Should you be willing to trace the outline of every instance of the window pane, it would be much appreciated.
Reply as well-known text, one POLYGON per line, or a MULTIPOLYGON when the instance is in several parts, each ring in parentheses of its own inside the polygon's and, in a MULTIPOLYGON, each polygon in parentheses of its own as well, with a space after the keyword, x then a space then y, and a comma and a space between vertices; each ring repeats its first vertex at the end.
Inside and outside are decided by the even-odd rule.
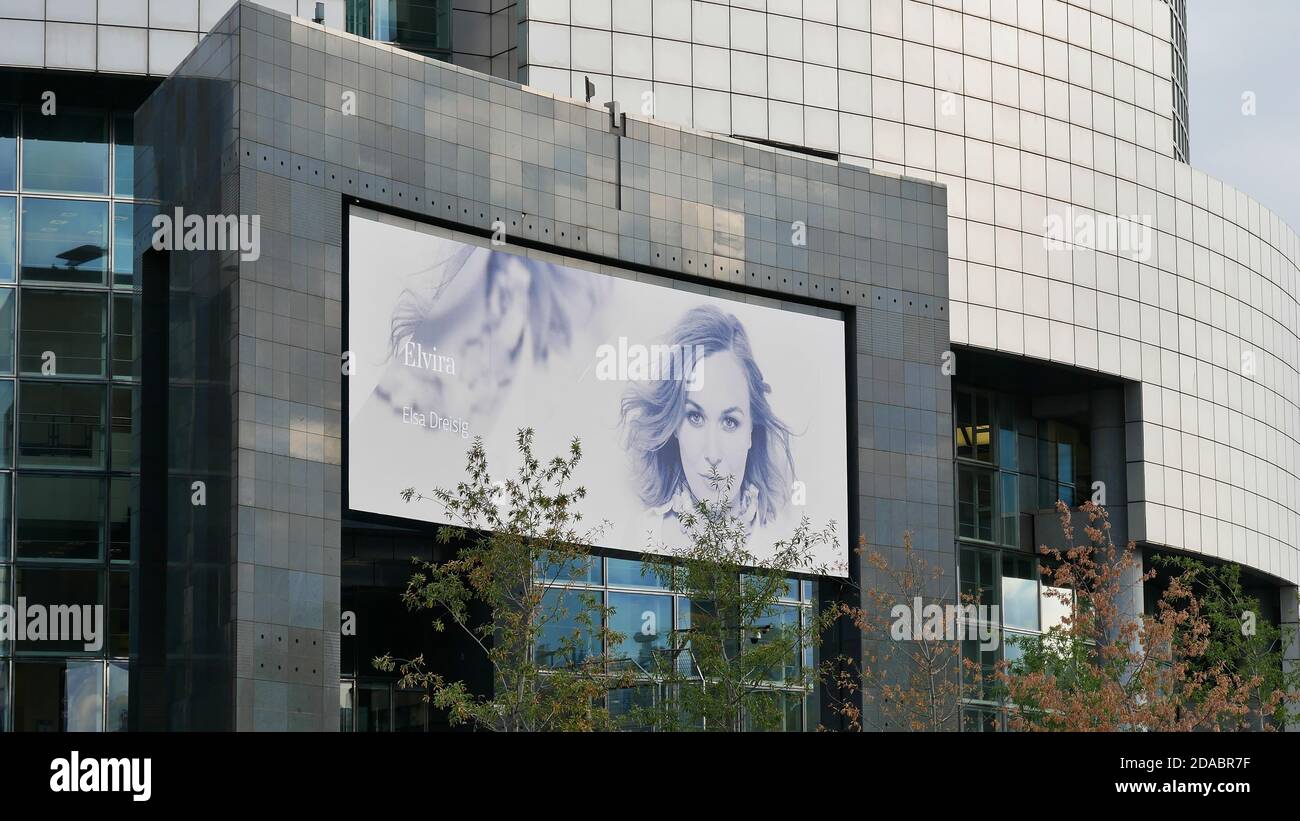
POLYGON ((1008 555, 1003 557, 1002 599, 1004 624, 1008 627, 1030 630, 1036 630, 1039 624, 1038 605, 1039 597, 1036 562, 1030 557, 1008 555))
POLYGON ((959 470, 959 496, 958 500, 959 536, 986 541, 993 541, 992 500, 992 474, 986 471, 964 468, 959 470))
POLYGON ((0 380, 0 468, 8 468, 12 466, 13 460, 14 425, 14 382, 10 380, 0 380))
POLYGON ((599 614, 586 600, 594 596, 595 604, 599 604, 599 593, 550 589, 543 594, 542 615, 548 620, 542 627, 536 643, 535 658, 537 664, 550 667, 561 667, 580 664, 590 656, 599 652, 597 638, 592 631, 599 625, 599 614), (590 627, 582 624, 580 618, 585 614, 590 616, 590 627))
POLYGON ((653 729, 648 723, 636 720, 631 714, 636 710, 647 711, 654 706, 654 688, 647 686, 624 688, 609 691, 607 696, 610 715, 621 729, 628 731, 644 731, 653 729))
POLYGON ((70 376, 105 376, 104 343, 107 298, 105 294, 64 292, 24 288, 22 295, 20 346, 20 368, 23 374, 70 376))
POLYGON ((669 638, 672 627, 672 597, 664 595, 610 592, 608 604, 614 611, 610 616, 609 629, 623 635, 622 643, 611 649, 611 657, 627 660, 633 668, 648 673, 659 671, 668 663, 669 638))
POLYGON ((111 466, 114 471, 138 470, 139 465, 139 440, 136 434, 135 421, 139 419, 139 390, 135 388, 120 387, 114 386, 111 390, 111 439, 112 443, 111 466))
POLYGON ((19 467, 70 467, 105 468, 104 438, 105 385, 22 381, 20 403, 18 457, 19 467))
POLYGON ((0 282, 14 282, 16 275, 17 231, 17 197, 0 197, 0 282))
POLYGON ((108 630, 107 644, 109 656, 124 657, 129 656, 130 624, 130 605, 131 581, 130 572, 126 570, 118 570, 109 572, 109 597, 106 629, 108 630))
POLYGON ((974 441, 975 449, 974 458, 981 461, 989 462, 992 458, 991 447, 992 425, 992 406, 989 397, 976 394, 975 399, 975 409, 974 424, 975 428, 974 441))
POLYGON ((354 730, 353 724, 354 702, 354 683, 350 681, 342 681, 340 685, 340 732, 350 732, 354 730))
MULTIPOLYGON (((16 134, 17 118, 15 109, 0 109, 0 190, 16 190, 17 139, 16 134)), ((0 729, 3 729, 3 722, 0 722, 0 729)))
POLYGON ((1019 542, 1018 475, 1009 473, 1000 473, 999 478, 1000 486, 998 499, 1000 519, 1001 542, 1006 545, 1017 546, 1019 542))
POLYGON ((400 44, 404 49, 421 53, 442 51, 450 48, 449 0, 377 0, 374 4, 375 18, 375 38, 400 44))
MULTIPOLYGON (((3 530, 0 534, 0 560, 8 561, 11 557, 10 544, 10 538, 12 518, 12 474, 5 472, 0 474, 0 526, 3 530)), ((3 579, 0 579, 0 593, 4 590, 3 579)))
POLYGON ((15 731, 70 732, 99 732, 102 727, 102 689, 103 663, 97 660, 69 662, 18 662, 14 664, 14 727, 15 731))
POLYGON ((11 375, 14 371, 15 310, 18 299, 16 288, 0 288, 0 373, 11 375))
POLYGON ((129 197, 133 195, 134 165, 133 114, 118 114, 113 117, 114 125, 114 195, 129 197))
POLYGON ((602 583, 602 562, 600 556, 583 556, 561 563, 560 556, 545 550, 536 563, 535 577, 546 583, 577 583, 598 584, 602 583))
POLYGON ((107 626, 102 620, 106 615, 101 609, 96 619, 94 608, 104 605, 101 572, 93 569, 47 568, 26 568, 20 566, 15 569, 15 599, 24 599, 28 607, 40 606, 48 610, 44 636, 34 636, 29 631, 26 639, 15 641, 16 651, 102 655, 108 645, 107 626), (67 608, 66 615, 55 616, 51 611, 55 607, 67 608))
POLYGON ((387 684, 370 684, 362 683, 358 685, 357 732, 389 732, 391 728, 391 709, 389 688, 387 684))
POLYGON ((751 647, 769 645, 778 643, 789 647, 789 652, 785 654, 782 662, 768 670, 766 676, 770 681, 783 682, 794 682, 798 680, 801 668, 801 648, 798 640, 799 620, 799 608, 795 606, 778 605, 773 607, 753 625, 753 632, 745 638, 751 647))
POLYGON ((395 688, 393 692, 394 705, 393 718, 394 723, 393 730, 397 732, 424 732, 426 728, 426 721, 427 705, 423 702, 424 690, 404 690, 395 688))
POLYGON ((103 113, 60 110, 57 115, 43 116, 39 107, 26 107, 23 112, 23 190, 70 194, 108 194, 108 165, 107 120, 103 113))
POLYGON ((108 666, 108 675, 109 679, 108 690, 107 718, 105 732, 125 732, 129 730, 128 717, 129 695, 129 665, 124 662, 110 662, 108 666))
POLYGON ((7 721, 8 717, 7 706, 9 702, 8 674, 9 663, 0 659, 0 732, 4 732, 8 729, 7 721))
POLYGON ((1044 584, 1042 589, 1041 600, 1041 632, 1047 632, 1062 624, 1063 619, 1071 615, 1073 596, 1072 591, 1067 588, 1052 587, 1044 584))
POLYGON ((608 558, 609 585, 621 586, 663 588, 659 578, 652 570, 647 569, 643 575, 643 563, 638 560, 608 558))
POLYGON ((59 200, 24 197, 22 201, 22 277, 27 281, 64 282, 90 284, 102 284, 107 263, 108 243, 108 206, 106 202, 59 200))
MULTIPOLYGON (((0 565, 0 605, 10 605, 9 583, 10 579, 8 566, 0 565)), ((10 639, 11 631, 7 630, 0 632, 0 657, 12 654, 12 648, 10 639)), ((5 699, 0 696, 0 716, 4 708, 5 699)), ((3 732, 5 727, 4 722, 0 718, 0 732, 3 732)), ((2 693, 4 681, 0 680, 0 693, 2 693)), ((9 554, 5 553, 3 557, 7 560, 9 554)))
POLYGON ((19 475, 17 479, 16 499, 17 519, 16 556, 22 558, 100 559, 105 501, 105 483, 102 478, 91 476, 63 476, 19 475))
POLYGON ((1001 397, 998 402, 998 430, 997 457, 999 466, 1004 469, 1013 471, 1017 470, 1019 445, 1016 425, 1014 401, 1007 397, 1001 397))
POLYGON ((110 560, 129 560, 132 556, 132 537, 134 528, 138 525, 139 507, 139 477, 113 477, 110 482, 109 556, 110 560))

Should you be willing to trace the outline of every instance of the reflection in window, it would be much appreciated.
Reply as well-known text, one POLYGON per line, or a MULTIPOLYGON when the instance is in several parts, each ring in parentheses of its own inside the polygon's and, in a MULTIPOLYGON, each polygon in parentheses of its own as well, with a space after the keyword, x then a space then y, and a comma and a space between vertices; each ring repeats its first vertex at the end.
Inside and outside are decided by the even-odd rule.
POLYGON ((0 469, 6 469, 12 466, 15 423, 14 416, 14 382, 10 380, 0 380, 0 469))
POLYGON ((1037 630, 1039 623, 1038 605, 1039 599, 1037 563, 1032 557, 1006 554, 1003 558, 1002 595, 1002 608, 1004 624, 1008 627, 1029 630, 1037 630))
POLYGON ((996 691, 996 667, 999 657, 999 649, 984 649, 978 639, 969 639, 961 641, 963 659, 978 667, 978 681, 973 672, 966 669, 967 665, 963 664, 963 676, 970 685, 970 693, 977 699, 990 699, 996 691))
POLYGON ((13 197, 0 197, 0 282, 14 282, 16 275, 17 231, 17 199, 13 197))
MULTIPOLYGON (((130 288, 137 285, 136 272, 141 263, 139 253, 148 248, 147 241, 143 248, 137 249, 135 245, 135 234, 136 226, 151 226, 153 219, 159 211, 158 206, 150 203, 137 202, 135 203, 115 203, 113 217, 114 244, 112 266, 113 275, 112 280, 115 287, 130 288)), ((187 272, 175 272, 176 280, 173 284, 177 287, 183 287, 187 272)))
POLYGON ((536 564, 534 574, 537 579, 545 583, 577 583, 600 584, 602 580, 602 567, 601 558, 594 556, 583 556, 563 562, 558 555, 544 551, 536 564))
POLYGON ((649 686, 623 688, 609 691, 607 696, 609 711, 619 728, 628 731, 645 731, 653 728, 646 722, 640 721, 633 711, 641 711, 642 716, 655 705, 654 688, 649 686))
POLYGON ((103 662, 97 661, 14 662, 13 730, 23 732, 99 732, 102 728, 103 662))
POLYGON ((1010 473, 999 473, 999 490, 998 503, 1000 523, 999 525, 1002 544, 1014 547, 1019 544, 1019 511, 1017 503, 1018 495, 1018 475, 1010 473))
POLYGON ((104 356, 104 341, 106 318, 106 294, 23 289, 21 318, 19 364, 22 373, 34 375, 51 374, 61 376, 101 376, 105 375, 104 356))
POLYGON ((636 670, 652 673, 659 671, 666 661, 666 652, 670 647, 669 640, 673 622, 672 597, 663 595, 610 592, 608 603, 613 610, 608 624, 612 631, 622 634, 623 640, 617 647, 611 648, 611 658, 628 660, 636 670))
MULTIPOLYGON (((16 110, 0 108, 0 190, 16 190, 17 184, 16 178, 17 162, 17 121, 16 110)), ((0 722, 0 729, 3 729, 3 722, 0 722)))
POLYGON ((23 190, 67 194, 108 194, 108 168, 107 119, 102 113, 59 110, 57 115, 43 116, 39 107, 32 106, 23 109, 23 190))
POLYGON ((340 732, 350 732, 354 730, 355 683, 351 681, 343 681, 340 685, 340 732))
POLYGON ((108 622, 105 627, 108 631, 107 647, 110 656, 125 657, 129 655, 130 624, 130 600, 131 582, 129 570, 114 570, 109 573, 109 608, 107 616, 108 622))
POLYGON ((110 389, 111 403, 110 411, 111 441, 111 466, 114 471, 134 470, 139 468, 138 438, 135 432, 134 423, 139 417, 139 390, 135 388, 115 386, 110 389))
POLYGON ((1044 584, 1042 589, 1041 602, 1041 630, 1046 633, 1053 628, 1061 625, 1066 617, 1071 615, 1073 598, 1072 591, 1067 588, 1052 587, 1044 584))
POLYGON ((663 586, 658 576, 653 571, 646 568, 642 561, 636 560, 609 558, 608 563, 609 584, 615 586, 643 587, 662 588, 663 586))
POLYGON ((782 662, 769 670, 766 675, 767 680, 778 682, 794 682, 798 680, 801 666, 801 649, 797 640, 799 625, 799 609, 795 606, 778 605, 771 608, 756 624, 752 633, 746 637, 750 644, 761 646, 782 642, 791 643, 790 651, 782 662))
POLYGON ((123 113, 114 115, 114 192, 116 196, 129 197, 133 195, 134 167, 133 114, 123 113))
POLYGON ((45 199, 26 197, 22 199, 22 276, 25 281, 60 282, 87 284, 103 284, 108 252, 108 204, 104 202, 45 199))
POLYGON ((962 729, 966 732, 999 732, 1001 728, 1000 712, 992 709, 966 708, 962 714, 962 729))
POLYGON ((92 476, 54 476, 21 474, 16 477, 16 555, 20 558, 95 559, 101 558, 102 535, 105 498, 105 482, 103 478, 92 476))
POLYGON ((960 559, 960 575, 961 591, 964 598, 969 598, 972 603, 983 605, 995 605, 999 603, 997 593, 993 552, 974 549, 962 549, 960 559))
POLYGON ((991 405, 988 395, 957 392, 954 399, 956 417, 955 440, 958 458, 970 459, 986 462, 992 461, 991 432, 991 405))
POLYGON ((108 667, 108 692, 105 732, 125 732, 129 730, 128 719, 129 697, 129 665, 125 662, 109 662, 108 667))
POLYGON ((391 728, 391 705, 389 684, 385 683, 359 683, 357 692, 356 727, 357 732, 389 732, 391 728))
POLYGON ((48 608, 64 606, 69 608, 66 624, 72 635, 62 635, 58 641, 48 634, 45 638, 31 637, 15 642, 15 649, 20 652, 28 651, 103 655, 108 645, 107 624, 95 622, 93 612, 84 608, 104 605, 103 576, 99 570, 66 568, 50 569, 18 566, 15 570, 15 599, 23 598, 29 606, 38 605, 48 608), (99 633, 92 638, 91 634, 97 629, 99 633), (82 617, 90 617, 89 623, 82 617))
POLYGON ((572 590, 549 589, 543 595, 541 612, 549 618, 539 632, 535 653, 536 664, 548 667, 562 667, 580 664, 593 655, 599 653, 598 638, 593 632, 599 625, 599 612, 593 608, 600 603, 600 594, 596 592, 572 590), (584 614, 590 617, 590 625, 584 625, 581 620, 584 614))
POLYGON ((964 466, 959 466, 958 477, 958 514, 959 536, 984 541, 993 541, 993 519, 992 472, 964 466))
POLYGON ((18 421, 18 459, 20 467, 68 467, 105 468, 104 439, 104 421, 105 389, 104 385, 23 381, 20 386, 20 413, 18 421))
POLYGON ((401 689, 394 687, 392 694, 394 702, 393 715, 393 732, 425 732, 427 724, 427 706, 424 702, 425 691, 419 690, 401 689))
MULTIPOLYGON (((7 566, 0 564, 0 605, 11 605, 9 587, 9 570, 7 566)), ((0 657, 7 656, 13 652, 9 636, 11 631, 2 631, 0 635, 0 657)), ((2 714, 6 700, 0 697, 0 714, 2 714)), ((7 551, 0 553, 0 557, 8 561, 9 555, 7 551)), ((0 720, 0 732, 4 731, 5 727, 4 720, 0 720)), ((0 676, 0 692, 3 692, 3 676, 0 676)))
POLYGON ((402 49, 435 56, 450 49, 450 0, 374 0, 374 39, 398 44, 402 49))
POLYGON ((17 299, 17 290, 13 288, 0 288, 0 373, 11 375, 14 371, 14 330, 17 299))

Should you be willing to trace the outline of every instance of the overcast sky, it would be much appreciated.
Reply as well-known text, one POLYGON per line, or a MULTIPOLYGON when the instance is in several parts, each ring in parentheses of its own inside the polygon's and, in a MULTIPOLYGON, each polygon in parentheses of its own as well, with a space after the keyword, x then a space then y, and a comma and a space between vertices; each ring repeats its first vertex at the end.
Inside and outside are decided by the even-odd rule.
POLYGON ((1300 232, 1300 0, 1188 0, 1189 135, 1191 165, 1234 186, 1282 217, 1294 231, 1300 232), (1243 115, 1243 93, 1254 92, 1256 115, 1243 115))

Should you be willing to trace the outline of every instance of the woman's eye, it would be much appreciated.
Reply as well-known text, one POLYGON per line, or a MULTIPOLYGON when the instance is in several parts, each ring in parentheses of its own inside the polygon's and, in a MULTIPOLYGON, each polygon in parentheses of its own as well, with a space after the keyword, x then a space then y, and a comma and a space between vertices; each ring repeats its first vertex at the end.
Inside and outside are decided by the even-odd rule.
POLYGON ((739 422, 735 418, 729 417, 725 417, 722 421, 722 425, 725 431, 735 431, 739 426, 739 422))
POLYGON ((703 424, 704 420, 702 414, 696 411, 688 411, 686 418, 693 426, 699 426, 703 424))

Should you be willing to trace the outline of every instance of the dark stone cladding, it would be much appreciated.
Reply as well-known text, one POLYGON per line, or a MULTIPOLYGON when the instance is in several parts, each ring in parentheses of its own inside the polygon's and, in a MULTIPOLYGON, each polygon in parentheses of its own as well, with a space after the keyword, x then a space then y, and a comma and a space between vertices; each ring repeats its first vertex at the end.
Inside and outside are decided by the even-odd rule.
POLYGON ((256 262, 221 253, 171 264, 173 376, 178 355, 204 385, 206 406, 170 423, 174 450, 188 448, 195 461, 170 460, 176 503, 190 471, 204 474, 226 490, 172 518, 211 517, 172 525, 178 539, 204 533, 204 558, 229 562, 217 591, 228 600, 212 611, 228 621, 219 648, 231 661, 230 724, 235 729, 332 729, 337 726, 342 454, 343 220, 350 197, 485 232, 499 218, 513 236, 702 292, 725 284, 769 305, 842 309, 851 321, 850 398, 857 431, 850 444, 858 507, 850 513, 851 533, 884 550, 899 550, 905 528, 929 558, 955 570, 949 379, 938 366, 948 344, 946 194, 944 187, 628 116, 623 136, 612 130, 608 111, 323 28, 243 1, 234 8, 139 111, 140 189, 167 208, 261 216, 261 256, 256 262), (795 221, 806 224, 806 246, 792 243, 795 221), (342 113, 346 100, 355 100, 355 115, 342 113))

